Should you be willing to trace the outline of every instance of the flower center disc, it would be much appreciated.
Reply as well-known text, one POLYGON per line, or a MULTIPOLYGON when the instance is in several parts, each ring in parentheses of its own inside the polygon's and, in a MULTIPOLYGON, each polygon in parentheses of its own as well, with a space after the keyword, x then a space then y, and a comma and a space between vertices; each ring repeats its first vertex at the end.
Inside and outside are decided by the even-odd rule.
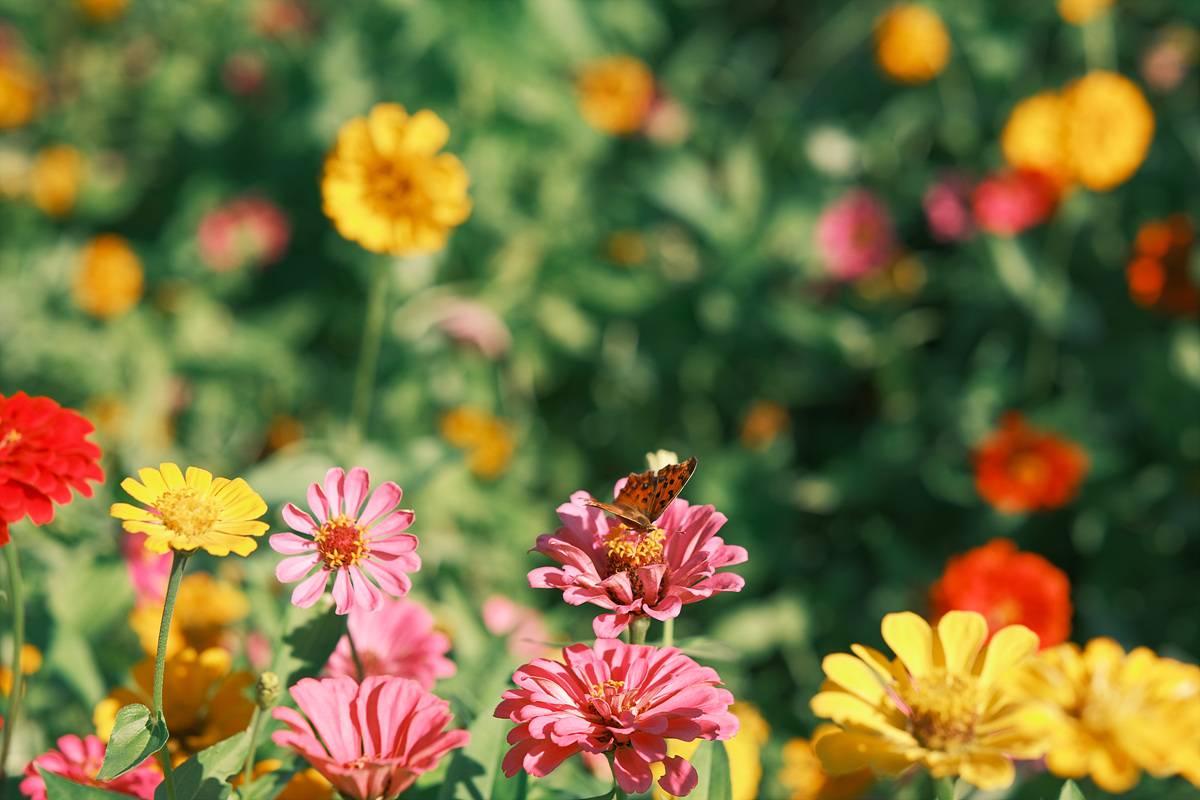
POLYGON ((653 528, 643 532, 621 524, 610 530, 604 537, 604 544, 611 573, 626 572, 632 579, 638 568, 649 565, 662 563, 664 545, 666 534, 661 528, 653 528))
POLYGON ((365 193, 368 204, 381 213, 391 216, 411 216, 413 212, 427 205, 425 198, 418 193, 416 180, 412 170, 396 164, 384 162, 374 166, 366 185, 365 193))
POLYGON ((174 533, 187 539, 199 538, 208 533, 219 517, 219 508, 209 497, 202 495, 189 487, 184 487, 167 491, 157 499, 155 507, 162 520, 163 525, 174 533))
POLYGON ((924 748, 951 752, 958 750, 972 740, 983 698, 975 679, 960 676, 934 673, 921 678, 919 684, 915 681, 899 687, 899 694, 909 709, 909 731, 924 748))
POLYGON ((346 515, 340 515, 330 519, 320 526, 314 537, 319 554, 327 569, 333 570, 355 565, 366 556, 367 550, 364 530, 346 515))
POLYGON ((588 694, 592 701, 592 705, 602 716, 619 714, 629 709, 633 704, 631 698, 626 694, 624 681, 609 679, 590 687, 588 694))
POLYGON ((0 450, 4 450, 20 442, 23 438, 21 433, 15 429, 12 429, 5 434, 0 440, 0 450))

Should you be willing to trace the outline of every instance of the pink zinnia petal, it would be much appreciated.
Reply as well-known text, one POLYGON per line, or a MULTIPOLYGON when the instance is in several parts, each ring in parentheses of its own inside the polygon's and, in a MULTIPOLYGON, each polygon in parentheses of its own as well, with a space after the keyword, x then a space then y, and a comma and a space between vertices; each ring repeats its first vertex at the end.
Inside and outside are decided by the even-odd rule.
POLYGON ((670 795, 677 797, 684 797, 691 793, 695 788, 698 782, 698 776, 696 771, 689 761, 679 756, 672 756, 662 761, 666 771, 658 782, 660 787, 670 795))
POLYGON ((336 517, 343 513, 342 508, 343 486, 345 475, 344 470, 338 467, 333 467, 326 472, 323 488, 330 517, 336 517))
POLYGON ((294 555, 314 551, 315 545, 312 540, 303 538, 292 533, 278 533, 270 536, 268 541, 270 546, 275 552, 286 555, 294 555))
POLYGON ((275 574, 277 579, 283 583, 291 583, 301 579, 309 573, 319 560, 316 553, 300 555, 284 559, 276 566, 275 574))
POLYGON ((369 526, 379 517, 395 508, 402 498, 403 492, 397 484, 389 481, 382 484, 374 491, 358 519, 358 523, 365 527, 369 526))
POLYGON ((369 490, 370 478, 369 473, 364 467, 354 467, 347 473, 344 484, 345 513, 348 517, 356 518, 363 501, 369 490))
POLYGON ((290 502, 283 507, 282 514, 284 520, 293 530, 311 535, 315 532, 317 525, 312 517, 290 502))
POLYGON ((295 587, 292 594, 291 602, 298 607, 303 608, 311 607, 320 597, 323 593, 328 580, 328 571, 321 569, 295 587))
POLYGON ((332 593, 336 606, 335 610, 337 614, 346 614, 352 606, 352 596, 348 571, 344 569, 338 569, 334 581, 332 593))

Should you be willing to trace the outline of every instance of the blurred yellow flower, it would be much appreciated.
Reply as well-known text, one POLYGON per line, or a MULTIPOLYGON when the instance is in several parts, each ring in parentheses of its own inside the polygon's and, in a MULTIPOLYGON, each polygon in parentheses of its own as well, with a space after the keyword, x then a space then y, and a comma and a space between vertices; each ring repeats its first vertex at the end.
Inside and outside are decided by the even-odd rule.
POLYGON ((1155 129, 1154 113, 1137 85, 1119 74, 1103 71, 1094 71, 1065 88, 1063 99, 1066 107, 1065 150, 1072 159, 1073 172, 1083 185, 1095 191, 1109 190, 1131 177, 1145 160, 1155 129))
MULTIPOLYGON (((24 643, 20 655, 20 666, 23 675, 30 675, 35 673, 41 668, 43 659, 41 651, 35 645, 24 643)), ((10 665, 0 666, 0 693, 6 696, 11 692, 13 680, 13 672, 10 665)))
POLYGON ((648 256, 648 249, 644 236, 637 231, 627 230, 615 231, 608 237, 605 249, 608 260, 620 266, 632 267, 642 264, 648 256))
POLYGON ((163 553, 172 550, 190 553, 202 548, 212 556, 248 555, 258 547, 255 538, 267 532, 268 524, 257 519, 267 512, 266 502, 242 479, 215 478, 207 470, 189 466, 185 475, 175 463, 162 463, 158 469, 147 467, 138 471, 141 482, 131 477, 122 480, 121 487, 146 507, 142 508, 126 503, 112 504, 110 514, 123 521, 126 532, 147 534, 146 548, 152 552, 163 553))
POLYGON ((367 116, 350 119, 339 131, 336 143, 326 158, 322 183, 323 208, 341 235, 374 252, 400 255, 433 252, 444 248, 450 230, 467 220, 471 212, 467 171, 456 156, 439 152, 446 143, 450 132, 446 124, 433 111, 421 110, 410 116, 400 104, 386 103, 374 106, 367 116))
POLYGON ((48 216, 59 217, 70 212, 74 207, 84 172, 84 158, 76 148, 66 145, 58 145, 41 149, 34 160, 28 178, 28 190, 33 203, 48 216))
MULTIPOLYGON (((232 671, 232 655, 224 649, 212 648, 202 651, 186 648, 166 661, 164 677, 164 714, 171 736, 168 746, 174 762, 182 761, 190 755, 245 729, 255 708, 254 702, 245 693, 256 681, 253 673, 232 671)), ((93 717, 97 735, 106 742, 110 738, 118 709, 131 703, 149 704, 153 683, 154 657, 149 657, 134 667, 132 673, 136 685, 134 689, 118 688, 96 706, 93 717)))
MULTIPOLYGON (((769 738, 770 728, 757 709, 751 703, 739 702, 729 707, 740 723, 738 732, 725 743, 729 760, 733 800, 754 800, 758 798, 762 774, 761 750, 769 738)), ((690 760, 700 745, 700 740, 685 742, 668 739, 668 754, 674 756, 680 756, 690 760)), ((675 796, 668 794, 655 783, 653 795, 657 800, 666 800, 675 796)), ((664 773, 662 763, 654 763, 652 768, 656 780, 664 773)))
POLYGON ((749 449, 766 449, 790 424, 790 417, 785 407, 778 403, 767 400, 759 400, 754 403, 747 412, 743 420, 740 437, 743 446, 749 449))
POLYGON ((782 749, 781 756, 782 763, 778 779, 780 784, 788 793, 789 800, 853 800, 861 796, 870 787, 874 780, 870 771, 866 769, 839 776, 832 776, 825 772, 812 744, 823 736, 838 730, 837 726, 827 724, 818 727, 811 741, 798 738, 789 740, 782 749))
POLYGON ((633 133, 641 127, 652 107, 655 95, 655 83, 653 75, 645 62, 630 56, 613 56, 596 60, 585 65, 577 81, 578 102, 581 114, 591 126, 606 133, 617 135, 633 133))
POLYGON ((2 40, 5 31, 0 30, 0 130, 22 127, 32 119, 35 113, 40 93, 41 77, 28 62, 24 54, 16 44, 2 40))
POLYGON ((143 290, 143 272, 140 260, 124 238, 114 234, 103 234, 94 238, 84 247, 74 282, 74 293, 76 304, 84 311, 98 318, 116 317, 128 311, 140 300, 143 290))
POLYGON ((1053 178, 1061 188, 1074 182, 1065 150, 1065 109, 1063 99, 1057 91, 1044 91, 1022 100, 1012 110, 1001 134, 1001 149, 1008 164, 1017 169, 1035 170, 1053 178))
POLYGON ((876 25, 875 35, 877 63, 888 76, 901 82, 913 84, 927 82, 941 73, 948 63, 951 53, 951 43, 947 29, 938 14, 926 6, 915 3, 902 3, 894 6, 881 16, 876 25))
POLYGON ((1103 790, 1120 794, 1136 785, 1143 770, 1159 777, 1182 774, 1200 787, 1200 667, 1161 657, 1142 647, 1126 653, 1120 645, 1108 638, 1092 639, 1084 649, 1070 642, 1043 651, 1015 674, 1012 686, 1033 704, 1029 724, 1042 725, 1049 731, 1049 748, 1045 760, 1050 771, 1059 776, 1073 778, 1089 776, 1103 790))
POLYGON ((1058 0, 1058 12, 1063 19, 1071 24, 1081 25, 1090 21, 1114 5, 1114 0, 1058 0))
POLYGON ((80 9, 91 21, 99 23, 107 23, 115 20, 123 15, 128 6, 129 0, 77 0, 77 4, 80 9))
MULTIPOLYGON (((333 800, 333 786, 314 768, 308 767, 294 773, 274 800, 333 800)), ((252 779, 256 780, 278 770, 284 765, 280 759, 265 759, 254 764, 252 779)), ((243 781, 240 773, 232 779, 232 785, 237 788, 243 781)))
MULTIPOLYGON (((184 576, 179 588, 166 651, 169 658, 186 647, 201 651, 209 648, 223 646, 231 626, 245 618, 249 612, 248 599, 234 584, 214 578, 210 573, 198 572, 184 576)), ((160 604, 144 604, 134 609, 129 621, 147 654, 155 654, 162 608, 160 604)))
POLYGON ((474 474, 485 479, 494 479, 506 470, 515 451, 516 443, 510 424, 483 410, 465 407, 459 407, 444 414, 441 421, 442 436, 448 443, 467 452, 467 466, 474 474))

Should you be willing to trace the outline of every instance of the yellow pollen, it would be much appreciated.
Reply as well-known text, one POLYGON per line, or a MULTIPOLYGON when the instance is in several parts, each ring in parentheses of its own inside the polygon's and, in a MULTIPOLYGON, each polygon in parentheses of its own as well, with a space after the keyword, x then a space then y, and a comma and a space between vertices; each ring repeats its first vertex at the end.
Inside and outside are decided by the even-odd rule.
POLYGON ((899 697, 908 707, 908 730, 924 748, 952 753, 957 752, 973 740, 975 727, 986 700, 985 694, 974 678, 947 674, 942 671, 936 671, 925 676, 902 683, 898 688, 899 697))
POLYGON ((199 539, 209 533, 219 517, 220 509, 213 499, 189 487, 182 487, 164 492, 155 503, 155 509, 161 517, 163 526, 178 536, 191 540, 199 539))
POLYGON ((367 556, 368 550, 366 543, 365 531, 355 521, 344 515, 339 515, 328 520, 319 527, 314 537, 319 554, 327 569, 333 570, 353 566, 367 556))
MULTIPOLYGON (((603 702, 607 707, 607 711, 613 713, 622 713, 634 705, 632 698, 625 693, 625 681, 609 679, 591 686, 588 693, 593 702, 593 707, 598 702, 603 702)), ((601 714, 606 712, 597 709, 601 714)))
POLYGON ((23 437, 19 431, 14 429, 7 432, 1 440, 0 438, 0 448, 5 448, 20 442, 23 437))
POLYGON ((662 563, 664 542, 667 535, 661 528, 653 528, 644 532, 619 524, 605 535, 604 542, 610 569, 613 574, 624 571, 634 577, 633 573, 639 568, 648 565, 662 563))

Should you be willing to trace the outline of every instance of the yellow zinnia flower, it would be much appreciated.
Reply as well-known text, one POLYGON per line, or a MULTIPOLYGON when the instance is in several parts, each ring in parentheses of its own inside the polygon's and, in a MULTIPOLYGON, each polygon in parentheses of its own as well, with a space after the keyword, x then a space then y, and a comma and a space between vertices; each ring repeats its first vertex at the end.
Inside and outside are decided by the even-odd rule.
POLYGON ((1071 160, 1072 171, 1083 185, 1095 191, 1109 190, 1131 177, 1145 160, 1153 137, 1155 126, 1154 113, 1137 85, 1119 74, 1103 71, 1093 71, 1067 87, 1062 96, 1067 109, 1064 148, 1071 160))
POLYGON ((1012 758, 1036 758, 1045 751, 1041 738, 1016 725, 1025 707, 1005 694, 1001 681, 1038 648, 1038 636, 1020 624, 1001 628, 988 643, 988 624, 977 612, 951 611, 941 618, 935 632, 925 620, 911 612, 888 614, 882 621, 882 637, 898 657, 889 660, 882 652, 854 644, 854 655, 841 653, 825 657, 822 666, 828 681, 810 703, 815 714, 833 720, 841 729, 820 737, 813 745, 827 772, 840 776, 868 767, 881 774, 897 775, 914 765, 921 765, 936 777, 956 776, 984 790, 1005 788, 1015 780, 1012 758))
MULTIPOLYGON (((26 643, 22 645, 19 659, 22 675, 30 675, 35 673, 41 668, 43 659, 41 651, 34 645, 26 643)), ((6 696, 11 692, 13 680, 13 672, 10 665, 0 666, 0 693, 6 696)))
POLYGON ((649 67, 639 59, 629 56, 612 56, 592 61, 584 67, 576 83, 580 112, 590 126, 607 133, 617 135, 633 133, 641 127, 650 111, 655 97, 655 81, 649 67))
POLYGON ((1001 149, 1008 164, 1017 169, 1035 170, 1053 178, 1063 188, 1074 181, 1065 151, 1065 105, 1058 91, 1044 91, 1022 100, 1014 107, 1005 124, 1001 136, 1001 149))
POLYGON ((469 174, 456 156, 439 152, 449 138, 449 128, 433 111, 421 110, 410 116, 400 104, 386 103, 374 106, 367 117, 356 117, 344 124, 325 163, 322 185, 323 209, 341 235, 374 252, 398 255, 433 252, 444 247, 450 230, 470 216, 471 203, 467 193, 469 174))
MULTIPOLYGON (((233 584, 214 578, 210 573, 199 572, 183 576, 178 592, 166 651, 168 658, 186 647, 202 651, 209 648, 222 646, 231 626, 245 618, 249 612, 249 604, 245 595, 233 584)), ((129 621, 146 653, 155 654, 162 610, 159 604, 144 604, 134 609, 129 621)))
POLYGON ((34 116, 40 92, 40 76, 29 64, 18 46, 10 43, 0 42, 0 129, 9 129, 21 127, 28 123, 34 116))
POLYGON ((929 81, 945 69, 951 55, 951 44, 948 32, 941 18, 931 8, 915 3, 904 3, 893 6, 877 22, 875 33, 877 63, 888 76, 901 82, 915 84, 929 81))
POLYGON ((66 145, 58 145, 42 149, 35 157, 28 177, 29 193, 34 204, 47 215, 57 217, 67 214, 74 207, 84 172, 84 158, 76 148, 66 145))
POLYGON ((1080 25, 1087 23, 1109 8, 1114 4, 1114 0, 1058 0, 1058 11, 1061 17, 1066 21, 1073 24, 1080 25))
MULTIPOLYGON (((758 797, 762 774, 761 750, 768 740, 770 730, 766 721, 751 703, 739 702, 731 705, 730 710, 739 720, 739 729, 733 737, 725 742, 729 762, 733 800, 754 800, 758 797)), ((698 748, 701 740, 688 741, 668 740, 668 754, 690 760, 698 748)), ((653 793, 655 800, 667 800, 675 796, 668 794, 655 782, 653 793)), ((661 763, 653 763, 652 768, 656 781, 666 771, 661 763)))
POLYGON ((482 410, 465 407, 459 407, 444 414, 441 421, 441 433, 447 442, 468 452, 467 465, 474 474, 485 479, 493 479, 501 475, 507 469, 517 445, 510 424, 482 410))
POLYGON ((209 471, 189 466, 185 475, 175 463, 162 463, 158 469, 149 467, 139 470, 140 482, 131 477, 121 481, 122 488, 147 508, 141 508, 125 503, 112 504, 110 514, 123 521, 126 532, 147 534, 146 546, 151 552, 162 553, 172 550, 188 553, 203 549, 213 556, 225 556, 232 552, 244 556, 256 550, 257 542, 254 538, 266 532, 269 524, 257 520, 268 510, 265 501, 242 479, 214 478, 209 471))
POLYGON ((1105 637, 1091 640, 1084 649, 1070 642, 1045 650, 1014 674, 1013 684, 1034 706, 1030 719, 1049 730, 1049 749, 1045 757, 1049 770, 1060 777, 1079 778, 1089 775, 1098 787, 1112 793, 1126 792, 1138 782, 1142 770, 1159 777, 1181 773, 1200 786, 1200 667, 1161 657, 1142 647, 1126 653, 1118 643, 1105 637))
POLYGON ((77 305, 84 311, 98 318, 111 318, 123 314, 133 307, 141 298, 143 289, 143 273, 140 260, 124 238, 114 234, 103 234, 92 239, 83 249, 74 284, 74 294, 77 305))
MULTIPOLYGON (((211 648, 203 651, 187 648, 167 660, 165 665, 163 711, 171 737, 167 745, 176 764, 197 752, 245 729, 255 708, 254 702, 246 696, 246 690, 255 683, 255 676, 248 672, 232 672, 232 655, 222 648, 211 648)), ((149 704, 153 684, 154 658, 150 656, 132 669, 136 689, 118 688, 96 706, 93 717, 97 735, 106 742, 112 733, 117 712, 121 707, 133 703, 149 704)))
POLYGON ((861 796, 873 784, 873 777, 869 770, 864 769, 844 775, 833 776, 825 772, 812 744, 823 736, 838 730, 837 726, 825 724, 817 728, 811 741, 799 738, 790 740, 784 745, 781 752, 782 764, 778 781, 788 793, 789 800, 853 800, 861 796))

